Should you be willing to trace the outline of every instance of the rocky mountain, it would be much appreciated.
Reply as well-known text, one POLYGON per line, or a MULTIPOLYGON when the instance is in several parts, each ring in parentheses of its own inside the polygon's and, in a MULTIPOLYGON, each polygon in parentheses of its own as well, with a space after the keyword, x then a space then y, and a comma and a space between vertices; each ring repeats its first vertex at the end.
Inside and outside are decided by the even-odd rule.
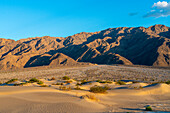
POLYGON ((65 38, 61 37, 49 37, 49 36, 29 38, 16 41, 13 40, 0 38, 0 69, 22 68, 26 67, 41 66, 47 65, 51 66, 66 65, 81 65, 88 64, 82 62, 87 62, 101 64, 114 64, 137 65, 160 66, 170 66, 170 28, 164 25, 155 25, 147 28, 143 27, 125 27, 111 28, 97 32, 92 33, 82 32, 65 38))

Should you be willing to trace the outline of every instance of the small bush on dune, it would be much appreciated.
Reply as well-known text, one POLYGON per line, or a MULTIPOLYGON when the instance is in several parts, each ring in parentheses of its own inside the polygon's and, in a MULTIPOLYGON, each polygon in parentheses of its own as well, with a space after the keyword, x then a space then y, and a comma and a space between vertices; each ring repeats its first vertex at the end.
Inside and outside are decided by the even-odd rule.
POLYGON ((132 81, 132 83, 140 83, 137 81, 132 81))
POLYGON ((38 82, 36 83, 40 85, 44 84, 42 81, 40 81, 38 82))
POLYGON ((51 85, 63 85, 63 83, 54 83, 51 85))
POLYGON ((101 82, 101 80, 96 80, 96 82, 101 82))
POLYGON ((15 82, 14 86, 20 86, 20 84, 16 83, 15 82))
POLYGON ((41 85, 41 87, 50 87, 47 85, 41 85))
POLYGON ((78 86, 79 84, 81 86, 83 84, 80 83, 75 84, 78 86))
POLYGON ((71 87, 61 86, 60 85, 59 89, 62 90, 68 91, 71 90, 71 87))
POLYGON ((87 98, 88 99, 96 101, 99 101, 99 99, 97 99, 94 95, 88 94, 82 96, 79 98, 86 99, 87 98))
POLYGON ((106 90, 109 90, 111 88, 107 85, 106 84, 103 88, 106 90))
POLYGON ((136 87, 138 86, 132 88, 137 89, 143 89, 143 87, 141 86, 136 87))
POLYGON ((78 86, 77 86, 73 89, 78 90, 83 90, 78 86))
POLYGON ((121 85, 126 85, 126 83, 120 80, 115 83, 121 85))
POLYGON ((164 83, 169 84, 170 84, 170 80, 164 83))
POLYGON ((149 106, 147 106, 145 110, 148 111, 152 111, 152 108, 149 106))
POLYGON ((81 85, 88 83, 88 81, 84 79, 82 80, 81 81, 81 85))
POLYGON ((33 78, 29 80, 29 83, 39 82, 39 80, 35 78, 33 78))
POLYGON ((100 80, 96 80, 96 82, 103 83, 110 83, 108 84, 112 83, 112 81, 104 80, 105 81, 100 80))
POLYGON ((22 86, 28 84, 26 83, 28 82, 24 82, 19 84, 22 86))
POLYGON ((68 84, 72 82, 71 80, 67 80, 67 81, 64 82, 68 84))
POLYGON ((99 86, 94 86, 90 88, 90 92, 97 93, 106 93, 106 88, 99 86))
POLYGON ((17 81, 19 79, 12 79, 8 81, 5 83, 7 84, 17 81))
POLYGON ((66 76, 65 76, 61 79, 66 80, 70 80, 70 77, 66 76))
POLYGON ((55 77, 52 77, 51 80, 55 80, 55 77))

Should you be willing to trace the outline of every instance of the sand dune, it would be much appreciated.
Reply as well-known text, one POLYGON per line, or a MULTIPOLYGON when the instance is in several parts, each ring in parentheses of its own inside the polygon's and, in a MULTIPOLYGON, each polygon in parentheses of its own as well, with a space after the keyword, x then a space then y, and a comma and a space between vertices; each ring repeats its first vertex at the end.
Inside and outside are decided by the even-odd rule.
POLYGON ((105 106, 102 105, 94 102, 93 101, 89 101, 83 100, 76 96, 69 94, 65 94, 55 89, 46 88, 34 87, 1 87, 0 90, 0 98, 1 102, 0 107, 0 112, 18 113, 19 112, 48 112, 83 112, 96 112, 103 111, 105 107, 105 106))
MULTIPOLYGON (((114 112, 118 111, 121 112, 125 112, 144 111, 144 106, 150 104, 151 104, 155 111, 156 110, 169 111, 170 109, 168 106, 170 105, 170 85, 164 84, 154 84, 150 85, 145 83, 139 83, 122 85, 118 85, 113 82, 108 84, 108 83, 105 84, 96 82, 92 82, 79 86, 84 90, 73 90, 67 91, 59 90, 57 86, 53 85, 50 87, 38 87, 33 85, 27 86, 0 86, 0 101, 1 99, 0 108, 0 112, 16 113, 27 112, 27 113, 32 112, 69 112, 78 112, 76 113, 83 112, 114 112), (96 94, 89 92, 89 88, 95 85, 102 86, 108 85, 112 89, 107 91, 107 94, 96 94), (80 97, 84 95, 94 95, 99 101, 88 99, 84 99, 80 97), (134 88, 137 86, 142 86, 142 89, 134 88), (161 104, 161 107, 158 105, 161 104)), ((46 84, 50 84, 55 83, 56 80, 48 81, 50 80, 41 79, 46 84)), ((68 84, 64 84, 63 86, 68 86, 72 87, 76 85, 74 80, 73 82, 68 84)), ((30 84, 35 84, 34 82, 30 84)))

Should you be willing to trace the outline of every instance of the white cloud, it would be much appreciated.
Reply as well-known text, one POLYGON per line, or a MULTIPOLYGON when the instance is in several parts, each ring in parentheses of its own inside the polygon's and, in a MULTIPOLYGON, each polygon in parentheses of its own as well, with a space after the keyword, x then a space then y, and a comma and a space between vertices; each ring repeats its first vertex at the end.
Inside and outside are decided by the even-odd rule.
POLYGON ((155 5, 151 6, 154 7, 163 8, 168 7, 169 3, 166 1, 159 2, 161 1, 158 2, 153 4, 155 5))
POLYGON ((158 2, 153 4, 152 7, 151 11, 145 15, 144 14, 145 19, 147 17, 157 17, 155 18, 161 17, 165 17, 170 16, 170 2, 164 1, 161 2, 161 1, 158 2))

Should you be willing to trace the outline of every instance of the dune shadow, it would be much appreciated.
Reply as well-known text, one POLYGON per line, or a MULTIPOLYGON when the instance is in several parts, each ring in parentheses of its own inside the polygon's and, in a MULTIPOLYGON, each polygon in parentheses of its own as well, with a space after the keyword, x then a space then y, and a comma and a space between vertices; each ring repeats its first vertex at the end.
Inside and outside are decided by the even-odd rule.
POLYGON ((140 111, 145 111, 145 109, 137 108, 123 108, 121 109, 128 110, 132 110, 137 111, 135 110, 140 111))
POLYGON ((117 89, 128 89, 128 87, 116 87, 118 88, 114 88, 117 89))
POLYGON ((152 87, 158 85, 158 83, 149 85, 142 87, 145 88, 152 87))
POLYGON ((8 84, 4 83, 0 85, 1 86, 14 86, 14 84, 8 84))

